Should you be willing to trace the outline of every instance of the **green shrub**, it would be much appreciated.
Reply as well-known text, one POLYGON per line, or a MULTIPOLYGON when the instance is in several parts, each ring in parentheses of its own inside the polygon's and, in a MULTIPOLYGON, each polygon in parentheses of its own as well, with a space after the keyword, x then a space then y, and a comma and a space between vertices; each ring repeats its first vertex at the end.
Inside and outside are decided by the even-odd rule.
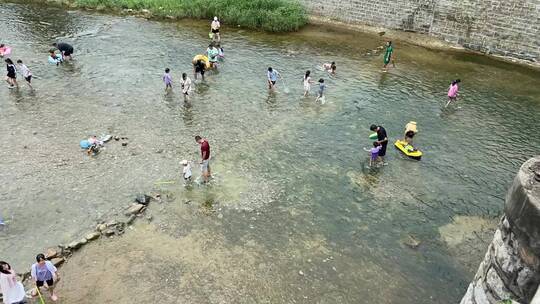
POLYGON ((303 6, 294 0, 74 0, 78 6, 89 8, 103 7, 111 9, 132 9, 137 10, 146 9, 158 16, 171 16, 179 18, 195 18, 200 19, 204 18, 209 19, 215 16, 219 16, 222 22, 229 24, 275 32, 295 31, 307 23, 307 15, 303 6))

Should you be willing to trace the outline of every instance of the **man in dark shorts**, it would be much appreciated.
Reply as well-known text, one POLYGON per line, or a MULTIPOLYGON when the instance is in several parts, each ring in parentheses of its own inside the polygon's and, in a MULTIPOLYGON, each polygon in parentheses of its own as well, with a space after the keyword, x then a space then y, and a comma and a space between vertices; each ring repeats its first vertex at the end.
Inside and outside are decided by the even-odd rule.
POLYGON ((195 138, 196 142, 200 145, 201 153, 201 170, 203 178, 204 183, 207 183, 211 174, 211 170, 209 165, 210 155, 210 147, 208 141, 200 136, 195 136, 195 138))
POLYGON ((72 59, 72 55, 74 51, 73 46, 72 46, 69 44, 61 42, 57 43, 53 43, 53 46, 57 48, 60 52, 61 51, 63 58, 63 60, 66 60, 66 58, 72 59))
POLYGON ((197 60, 194 64, 194 78, 197 79, 197 74, 200 73, 202 77, 203 82, 204 80, 204 75, 206 66, 204 62, 201 60, 197 60))
POLYGON ((382 126, 378 126, 373 124, 370 126, 370 130, 376 132, 377 134, 377 141, 381 146, 381 148, 379 152, 379 156, 383 162, 383 164, 385 164, 384 159, 386 152, 388 141, 388 139, 386 131, 382 126))
POLYGON ((212 39, 214 41, 220 42, 220 23, 217 16, 215 16, 211 24, 212 39))

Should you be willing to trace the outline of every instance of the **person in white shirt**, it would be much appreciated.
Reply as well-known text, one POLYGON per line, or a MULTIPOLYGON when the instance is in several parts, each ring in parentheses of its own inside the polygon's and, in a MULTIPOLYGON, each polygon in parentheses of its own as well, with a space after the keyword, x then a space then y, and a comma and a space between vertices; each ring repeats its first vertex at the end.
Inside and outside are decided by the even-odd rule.
POLYGON ((220 23, 217 16, 215 16, 211 24, 211 31, 213 35, 213 41, 221 42, 220 41, 220 23))
POLYGON ((191 89, 191 85, 192 81, 191 80, 187 75, 188 74, 184 73, 183 72, 181 82, 180 80, 182 90, 184 97, 184 101, 187 102, 189 101, 189 94, 191 89))
POLYGON ((181 163, 183 166, 183 172, 184 184, 186 185, 190 183, 191 181, 192 173, 192 169, 190 163, 187 161, 189 160, 182 160, 181 163))
POLYGON ((303 81, 304 91, 304 97, 305 97, 309 94, 311 85, 313 82, 311 79, 310 74, 310 70, 306 71, 303 81))
POLYGON ((32 85, 31 84, 32 74, 28 67, 24 64, 23 63, 21 59, 17 60, 17 64, 20 72, 26 81, 26 82, 31 89, 33 89, 32 85))
POLYGON ((17 280, 17 276, 15 271, 11 267, 9 264, 3 261, 0 261, 0 291, 3 296, 3 303, 7 304, 26 303, 25 298, 25 293, 24 288, 21 282, 17 280))

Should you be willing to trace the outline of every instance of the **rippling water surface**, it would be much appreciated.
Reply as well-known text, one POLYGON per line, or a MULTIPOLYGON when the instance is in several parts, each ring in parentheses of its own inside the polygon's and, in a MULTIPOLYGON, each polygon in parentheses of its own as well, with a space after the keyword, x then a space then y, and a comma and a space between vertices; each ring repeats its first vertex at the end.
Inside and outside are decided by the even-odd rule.
MULTIPOLYGON (((177 207, 161 210, 161 219, 173 227, 181 206, 187 202, 215 211, 189 224, 224 236, 229 245, 246 246, 246 240, 255 242, 269 254, 261 256, 284 279, 297 274, 297 257, 308 256, 320 262, 313 267, 312 290, 302 291, 322 303, 443 303, 458 302, 490 239, 471 246, 471 264, 461 264, 439 236, 439 227, 452 223, 456 216, 499 217, 505 193, 521 163, 540 151, 540 73, 475 55, 434 51, 396 43, 397 68, 381 74, 381 56, 366 55, 382 43, 382 38, 311 26, 295 34, 273 35, 226 27, 223 35, 226 58, 218 73, 208 73, 207 83, 198 83, 191 104, 182 103, 178 82, 182 72, 191 72, 191 57, 205 50, 208 40, 206 24, 189 21, 178 23, 148 21, 140 18, 102 15, 86 12, 5 3, 0 5, 1 41, 13 46, 12 59, 23 59, 35 74, 35 93, 23 85, 19 91, 0 87, 0 134, 3 144, 0 154, 0 212, 8 224, 0 234, 0 258, 10 261, 20 269, 29 266, 37 250, 72 240, 112 214, 117 213, 137 194, 154 190, 169 191, 177 207), (414 142, 426 153, 421 162, 406 160, 389 145, 387 167, 369 170, 367 155, 362 148, 370 146, 368 125, 375 123, 385 126, 392 141, 400 136, 409 120, 418 121, 419 133, 414 142), (178 184, 158 183, 178 179, 181 158, 196 160, 198 148, 192 138, 198 133, 208 138, 213 148, 215 180, 211 187, 185 189, 178 184), (107 133, 128 138, 126 148, 113 141, 95 158, 81 152, 77 143, 90 135, 107 133), (47 49, 56 38, 74 44, 76 61, 57 67, 46 64, 47 49), (302 74, 309 68, 315 79, 325 77, 328 89, 325 105, 314 103, 314 96, 302 98, 302 74), (459 106, 443 109, 448 83, 454 78, 462 78, 459 106), (265 90, 265 70, 271 65, 285 76, 274 95, 265 90), (165 67, 171 68, 176 87, 172 94, 164 94, 161 76, 165 67), (322 62, 337 61, 338 75, 332 78, 317 68, 322 62), (415 251, 402 243, 410 234, 423 243, 415 251), (319 261, 332 258, 334 270, 319 261)), ((269 288, 302 301, 296 286, 276 282, 267 282, 269 288)), ((290 303, 282 299, 268 295, 271 302, 290 303)))

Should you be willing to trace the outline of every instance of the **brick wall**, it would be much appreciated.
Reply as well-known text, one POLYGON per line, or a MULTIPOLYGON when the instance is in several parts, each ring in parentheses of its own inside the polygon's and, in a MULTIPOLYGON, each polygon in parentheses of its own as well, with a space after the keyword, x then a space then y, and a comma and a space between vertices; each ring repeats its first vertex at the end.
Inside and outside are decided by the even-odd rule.
POLYGON ((472 49, 484 52, 532 60, 540 61, 540 0, 374 0, 300 0, 307 8, 311 14, 326 17, 348 23, 357 23, 386 28, 424 33, 472 49))

